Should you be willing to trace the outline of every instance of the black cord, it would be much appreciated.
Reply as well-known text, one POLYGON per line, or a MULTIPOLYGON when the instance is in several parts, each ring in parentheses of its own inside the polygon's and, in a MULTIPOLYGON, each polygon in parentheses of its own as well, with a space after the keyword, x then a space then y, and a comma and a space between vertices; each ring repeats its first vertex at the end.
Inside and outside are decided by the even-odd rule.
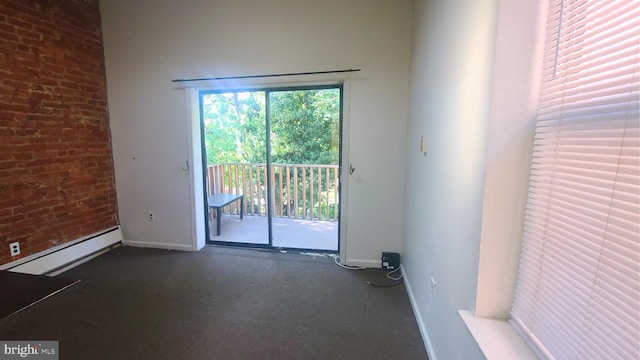
POLYGON ((366 283, 371 286, 373 287, 380 288, 394 287, 399 285, 403 283, 402 281, 397 281, 396 283, 390 284, 378 284, 367 281, 366 283))
POLYGON ((396 282, 389 284, 377 284, 370 281, 365 282, 367 283, 367 284, 373 287, 381 288, 388 287, 394 287, 399 285, 403 283, 402 279, 403 275, 401 271, 399 277, 395 278, 390 275, 400 270, 400 267, 397 268, 387 273, 385 277, 396 282))

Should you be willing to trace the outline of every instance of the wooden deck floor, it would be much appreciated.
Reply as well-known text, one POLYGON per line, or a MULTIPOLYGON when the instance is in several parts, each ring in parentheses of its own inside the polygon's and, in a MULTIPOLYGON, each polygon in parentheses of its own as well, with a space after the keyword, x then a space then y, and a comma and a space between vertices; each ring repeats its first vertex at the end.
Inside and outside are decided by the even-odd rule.
MULTIPOLYGON (((338 222, 316 221, 299 219, 279 218, 273 218, 273 247, 280 247, 337 251, 338 247, 338 222)), ((215 236, 216 224, 215 219, 210 222, 210 239, 216 241, 257 244, 268 244, 268 227, 267 218, 263 217, 247 215, 241 220, 238 215, 232 215, 224 214, 221 219, 221 236, 215 236)))

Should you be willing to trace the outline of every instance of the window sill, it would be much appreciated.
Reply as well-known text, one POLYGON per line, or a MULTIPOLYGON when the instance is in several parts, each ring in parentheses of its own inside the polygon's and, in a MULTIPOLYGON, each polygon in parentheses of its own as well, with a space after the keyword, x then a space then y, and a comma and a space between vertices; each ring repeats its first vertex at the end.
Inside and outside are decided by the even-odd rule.
POLYGON ((510 359, 539 360, 535 352, 506 320, 501 320, 481 318, 476 318, 470 311, 464 310, 459 310, 458 312, 485 356, 489 360, 510 359))

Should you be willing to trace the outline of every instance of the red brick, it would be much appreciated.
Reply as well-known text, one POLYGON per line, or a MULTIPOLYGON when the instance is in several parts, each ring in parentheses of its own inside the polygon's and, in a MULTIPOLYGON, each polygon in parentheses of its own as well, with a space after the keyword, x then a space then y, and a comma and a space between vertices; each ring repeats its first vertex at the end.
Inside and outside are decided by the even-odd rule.
POLYGON ((21 242, 23 256, 87 235, 118 223, 107 109, 106 85, 98 3, 93 0, 62 0, 43 3, 37 0, 1 0, 0 5, 0 161, 0 245, 0 264, 12 261, 3 244, 13 241, 21 242))

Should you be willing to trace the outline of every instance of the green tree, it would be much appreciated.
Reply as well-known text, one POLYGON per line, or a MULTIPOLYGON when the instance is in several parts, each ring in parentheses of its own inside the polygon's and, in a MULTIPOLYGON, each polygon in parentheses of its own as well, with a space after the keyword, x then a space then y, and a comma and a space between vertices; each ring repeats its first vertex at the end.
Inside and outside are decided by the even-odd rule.
MULTIPOLYGON (((286 90, 269 92, 271 140, 272 164, 295 164, 338 165, 339 158, 340 89, 311 89, 309 90, 286 90)), ((208 94, 203 96, 203 105, 207 159, 208 164, 231 163, 266 163, 266 115, 265 92, 237 92, 208 94)), ((276 182, 273 189, 277 199, 281 193, 287 198, 291 198, 286 193, 286 179, 279 183, 280 167, 275 167, 276 182)), ((327 198, 319 198, 320 194, 316 192, 313 205, 307 200, 306 208, 313 207, 317 211, 329 206, 327 198)), ((306 178, 305 184, 298 183, 298 194, 305 193, 310 200, 310 179, 306 178)), ((299 211, 288 204, 279 204, 285 216, 290 211, 299 211)), ((334 174, 329 174, 331 186, 337 181, 334 174)), ((264 191, 264 186, 261 182, 259 191, 264 191)))
POLYGON ((338 164, 339 145, 339 89, 325 89, 323 90, 310 90, 280 91, 270 93, 271 119, 271 131, 272 159, 273 163, 296 164, 338 164))
MULTIPOLYGON (((337 164, 339 152, 339 89, 321 89, 314 90, 276 91, 270 93, 270 115, 272 162, 280 164, 337 164)), ((265 118, 265 103, 264 92, 243 92, 207 94, 203 96, 205 135, 208 163, 247 162, 264 162, 266 149, 265 118)))
MULTIPOLYGON (((340 114, 339 89, 324 89, 320 90, 299 90, 270 92, 270 98, 271 118, 270 116, 272 163, 277 164, 308 164, 337 165, 339 160, 339 120, 340 114)), ((311 180, 308 176, 304 183, 298 183, 298 193, 306 192, 307 204, 306 209, 313 207, 316 214, 328 205, 328 198, 320 198, 321 193, 315 193, 314 204, 310 204, 311 180)), ((273 188, 278 199, 281 192, 286 196, 286 179, 281 185, 278 181, 280 174, 276 174, 276 182, 273 188)), ((283 214, 288 215, 290 211, 299 211, 286 204, 280 204, 283 214)), ((332 172, 329 179, 331 187, 337 180, 332 172)))
POLYGON ((231 93, 209 94, 203 96, 203 105, 205 132, 205 141, 207 152, 207 164, 242 162, 264 162, 266 157, 265 151, 265 100, 263 92, 243 92, 241 93, 231 93))

